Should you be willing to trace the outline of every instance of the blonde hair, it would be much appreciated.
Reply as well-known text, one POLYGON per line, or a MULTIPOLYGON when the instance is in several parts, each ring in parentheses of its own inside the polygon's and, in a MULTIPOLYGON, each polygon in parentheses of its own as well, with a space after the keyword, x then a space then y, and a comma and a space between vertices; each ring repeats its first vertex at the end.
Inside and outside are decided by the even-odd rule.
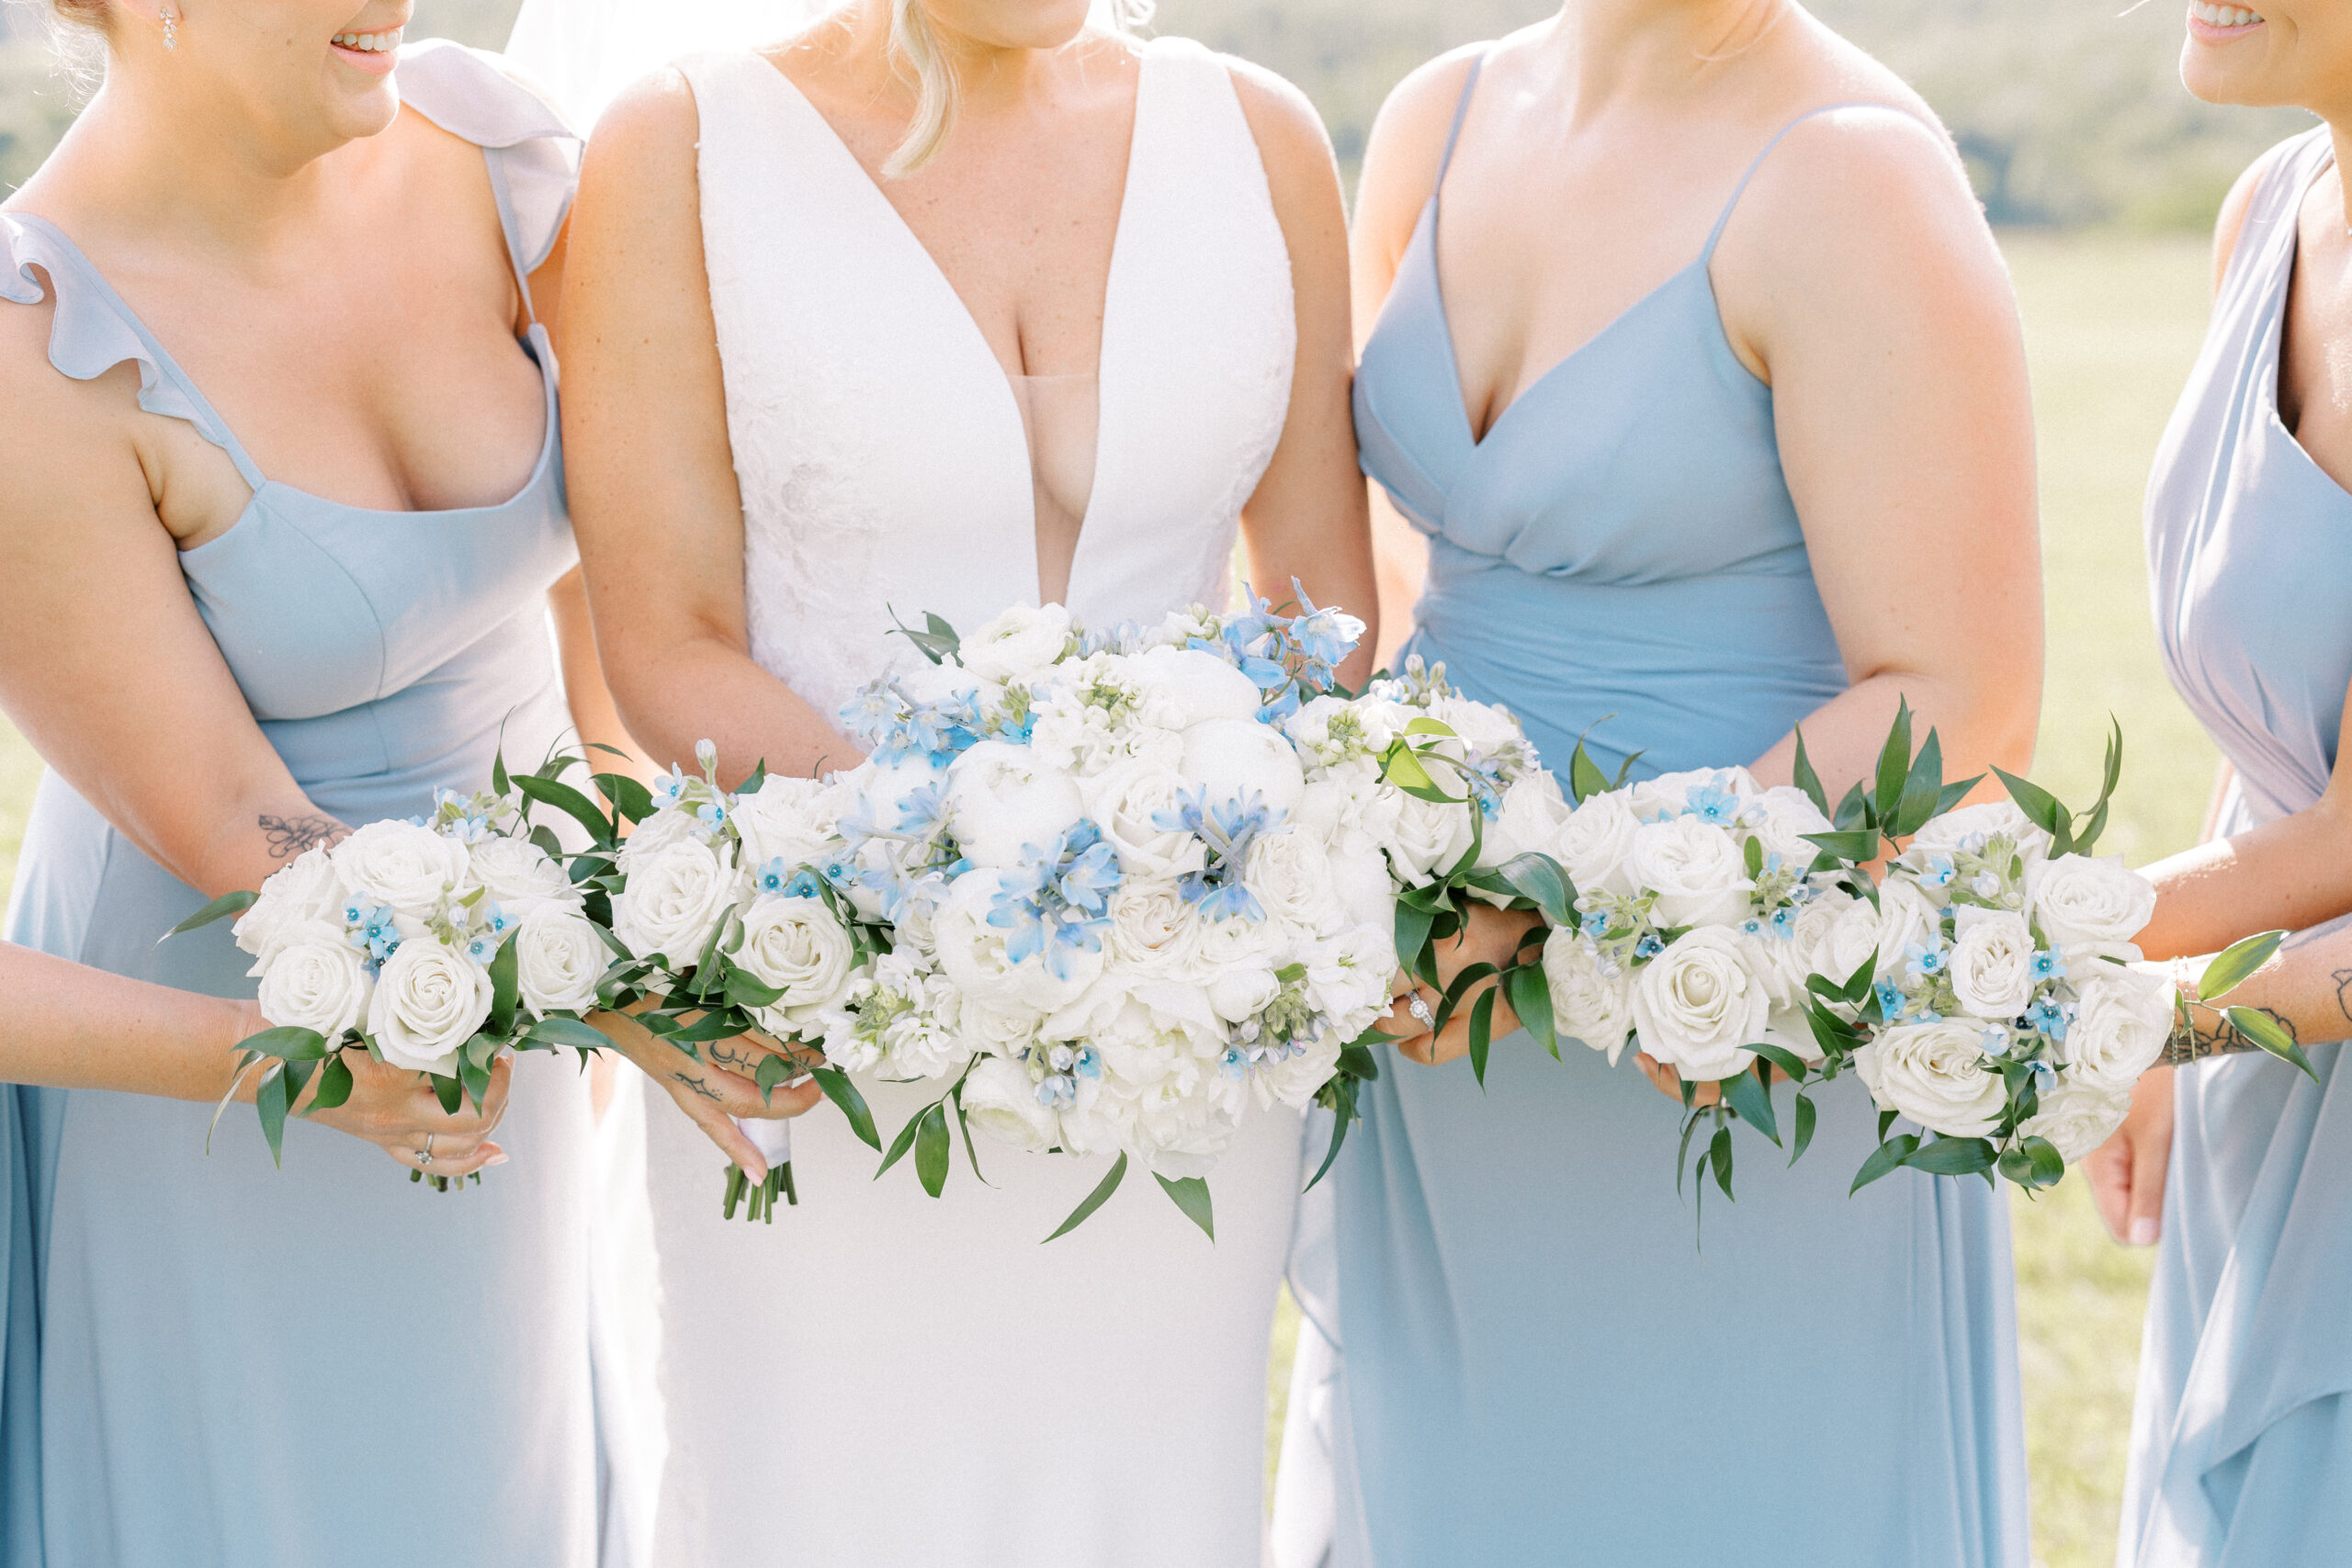
MULTIPOLYGON (((891 0, 890 48, 895 60, 918 88, 917 105, 908 132, 882 166, 885 178, 898 178, 916 172, 938 155, 953 129, 960 89, 953 62, 943 51, 922 0, 891 0)), ((1151 18, 1154 0, 1097 0, 1114 29, 1124 32, 1138 28, 1151 18)))

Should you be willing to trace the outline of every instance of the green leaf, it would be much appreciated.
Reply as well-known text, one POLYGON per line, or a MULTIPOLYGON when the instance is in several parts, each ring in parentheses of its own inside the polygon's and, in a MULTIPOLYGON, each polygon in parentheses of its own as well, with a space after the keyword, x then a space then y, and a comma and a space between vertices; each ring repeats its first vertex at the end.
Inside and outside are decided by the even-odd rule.
POLYGON ((1805 1152, 1813 1137, 1816 1123, 1816 1109, 1814 1102, 1800 1091, 1794 1100, 1793 1131, 1790 1161, 1792 1165, 1805 1152))
POLYGON ((957 657, 960 650, 960 638, 952 625, 934 613, 926 613, 926 630, 917 631, 899 620, 894 608, 885 606, 890 615, 898 635, 905 636, 933 664, 941 664, 950 658, 957 657))
POLYGON ((1744 844, 1744 859, 1746 874, 1752 879, 1760 875, 1763 869, 1764 850, 1760 838, 1750 836, 1744 844))
POLYGON ((1312 1190, 1335 1163, 1355 1115, 1355 1089, 1353 1083, 1340 1077, 1326 1085, 1325 1091, 1333 1097, 1332 1110, 1334 1118, 1333 1133, 1325 1157, 1303 1191, 1312 1190))
POLYGON ((536 1021, 523 1037, 526 1041, 549 1046, 585 1049, 616 1048, 607 1035, 585 1022, 560 1015, 551 1015, 536 1021))
POLYGON ((1894 835, 1905 839, 1917 832, 1933 816, 1942 788, 1942 761, 1939 735, 1932 728, 1907 775, 1894 816, 1894 835))
MULTIPOLYGON (((753 1073, 754 1087, 761 1092, 763 1105, 772 1105, 773 1089, 794 1077, 794 1067, 787 1058, 770 1052, 762 1057, 753 1073)), ((874 1145, 878 1150, 878 1140, 874 1145)))
POLYGON ((1507 971, 1503 983, 1512 1010, 1523 1029, 1539 1043, 1556 1060, 1560 1055, 1553 1013, 1549 984, 1539 964, 1521 964, 1507 971))
POLYGON ((1940 791, 1932 815, 1943 815, 1956 808, 1983 781, 1984 775, 1980 773, 1968 779, 1946 784, 1940 791))
POLYGON ((503 745, 494 752, 492 777, 492 788, 494 793, 502 796, 511 794, 511 780, 503 759, 503 745))
POLYGON ((747 1010, 773 1007, 783 996, 782 988, 764 984, 744 969, 729 964, 723 987, 723 995, 729 1003, 747 1010))
POLYGON ((325 1058, 319 1071, 317 1090, 310 1105, 300 1113, 307 1116, 338 1108, 346 1103, 354 1085, 353 1074, 339 1052, 325 1058))
POLYGON ((2038 1135, 2025 1137, 2020 1146, 2031 1161, 2033 1169, 2031 1185, 2040 1188, 2053 1186, 2063 1179, 2066 1168, 2063 1157, 2051 1141, 2038 1135))
POLYGON ((1732 1189, 1734 1156, 1730 1129, 1726 1126, 1718 1129, 1712 1141, 1707 1158, 1718 1185, 1726 1198, 1736 1201, 1732 1189))
POLYGON ((1539 852, 1530 852, 1514 857, 1498 868, 1499 874, 1512 890, 1533 904, 1547 924, 1556 927, 1572 927, 1575 923, 1574 908, 1577 891, 1564 868, 1552 856, 1539 852))
POLYGON ((1430 912, 1400 898, 1395 908, 1396 944, 1400 965, 1410 973, 1416 969, 1428 943, 1434 920, 1430 912))
POLYGON ((655 814, 655 808, 649 788, 639 780, 627 774, 605 773, 593 774, 592 779, 604 797, 612 804, 616 811, 632 823, 642 822, 655 814))
POLYGON ((1832 816, 1833 821, 1840 830, 1853 830, 1867 826, 1868 800, 1862 783, 1858 780, 1849 787, 1832 816))
POLYGON ((1807 754, 1804 739, 1800 724, 1795 728, 1795 757, 1792 772, 1792 781, 1807 796, 1825 818, 1830 816, 1830 806, 1824 787, 1807 754))
POLYGON ((445 1113, 455 1115, 464 1101, 465 1089, 460 1078, 436 1074, 429 1074, 437 1099, 445 1113))
POLYGON ((1610 782, 1592 760, 1580 738, 1572 753, 1568 772, 1570 791, 1573 799, 1577 805, 1595 795, 1610 792, 1610 782))
POLYGON ((967 1152, 968 1163, 975 1178, 985 1185, 994 1185, 988 1182, 978 1165, 976 1145, 968 1128, 968 1118, 962 1096, 964 1079, 960 1077, 950 1091, 949 1098, 954 1106, 967 1152))
POLYGON ((1472 1009, 1469 1029, 1469 1055, 1475 1077, 1480 1087, 1484 1089, 1484 1076, 1491 1043, 1491 1034, 1496 989, 1491 987, 1481 993, 1472 1009))
POLYGON ((1050 1242, 1074 1230, 1100 1208, 1117 1189, 1126 1171, 1127 1156, 1123 1151, 1101 1182, 1046 1241, 1050 1242))
POLYGON ((1391 744, 1384 757, 1383 776, 1398 788, 1419 798, 1438 803, 1458 803, 1462 798, 1446 794, 1436 783, 1417 753, 1405 742, 1400 740, 1391 744))
POLYGON ((1877 830, 1866 829, 1800 835, 1803 839, 1844 862, 1857 864, 1865 863, 1875 858, 1879 851, 1881 835, 1877 830))
POLYGON ((2228 995, 2270 960, 2287 935, 2284 930, 2274 930, 2242 939, 2227 947, 2210 963, 2198 982, 2198 1000, 2210 1003, 2228 995))
POLYGON ((2293 1035, 2268 1013, 2249 1007, 2233 1006, 2224 1010, 2224 1017, 2240 1034, 2257 1047, 2299 1067, 2316 1082, 2316 1073, 2307 1055, 2293 1035))
POLYGON ((166 932, 164 940, 194 931, 230 916, 242 914, 257 901, 259 895, 254 891, 238 890, 220 896, 166 932))
POLYGON ((1720 1089, 1724 1100, 1743 1120, 1747 1122, 1777 1146, 1781 1143, 1768 1088, 1761 1080, 1759 1069, 1751 1068, 1721 1081, 1720 1089))
MULTIPOLYGON (((561 863, 565 858, 565 852, 560 840, 550 829, 543 824, 533 827, 528 840, 552 859, 561 863)), ((577 864, 566 868, 571 881, 579 882, 584 874, 593 874, 596 863, 591 861, 586 871, 577 864)))
POLYGON ((943 1101, 934 1103, 925 1111, 920 1120, 915 1145, 915 1162, 918 1178, 925 1191, 933 1198, 941 1196, 952 1159, 952 1146, 947 1130, 944 1108, 943 1101))
POLYGON ((519 958, 515 940, 518 931, 510 931, 499 947, 487 969, 492 985, 492 1005, 485 1028, 486 1032, 503 1040, 514 1033, 519 988, 519 958))
POLYGON ((1409 721, 1404 728, 1403 733, 1430 735, 1447 738, 1457 738, 1457 732, 1451 727, 1427 715, 1423 715, 1409 721))
POLYGON ((1918 1140, 1915 1134, 1904 1134, 1883 1141, 1864 1162, 1849 1190, 1849 1196, 1903 1166, 1918 1145, 1918 1140))
POLYGON ((609 842, 615 836, 613 825, 582 793, 571 786, 553 780, 526 775, 514 779, 516 789, 527 798, 561 811, 582 823, 597 843, 609 842))
POLYGON ((1215 1236, 1211 1196, 1205 1180, 1198 1178, 1171 1179, 1154 1172, 1155 1179, 1179 1209, 1214 1242, 1215 1236))
POLYGON ((1748 1046, 1761 1060, 1770 1063, 1792 1080, 1802 1083, 1807 1075, 1807 1066, 1795 1054, 1783 1046, 1765 1042, 1759 1042, 1748 1046))
POLYGON ((481 1108, 489 1091, 491 1084, 491 1073, 487 1065, 473 1059, 471 1052, 460 1056, 458 1063, 458 1077, 468 1096, 477 1109, 481 1108))
MULTIPOLYGON (((673 1026, 660 1032, 673 1043, 692 1044, 736 1038, 745 1032, 742 1022, 724 1010, 707 1010, 692 1022, 673 1026)), ((646 1017, 640 1016, 640 1022, 647 1022, 646 1017)))
POLYGON ((1912 718, 1906 697, 1898 696, 1898 713, 1891 728, 1877 764, 1872 807, 1877 823, 1883 828, 1890 825, 1896 815, 1912 761, 1911 742, 1912 718))
POLYGON ((2029 781, 1995 767, 1992 771, 2000 779, 2014 801, 2030 819, 2056 837, 2066 833, 2072 816, 2055 796, 2029 781))
POLYGON ((1693 1085, 1687 1078, 1682 1084, 1682 1095, 1685 1110, 1684 1123, 1677 1156, 1676 1188, 1678 1198, 1682 1191, 1684 1177, 1689 1166, 1689 1150, 1695 1132, 1702 1119, 1702 1114, 1690 1109, 1691 1097, 1695 1091, 1693 1085))
POLYGON ((835 1067, 821 1066, 813 1069, 812 1075, 825 1097, 839 1108, 847 1120, 854 1134, 863 1142, 878 1152, 882 1147, 870 1109, 860 1091, 845 1073, 835 1067))
POLYGON ((1992 1168, 1996 1162, 1996 1152, 1991 1143, 1984 1138, 1960 1138, 1940 1136, 1919 1146, 1903 1161, 1907 1167, 1935 1175, 1969 1175, 1992 1168))
POLYGON ((256 1107, 265 1137, 272 1155, 274 1165, 282 1169, 282 1148, 284 1127, 288 1109, 288 1089, 285 1065, 281 1063, 266 1073, 256 1088, 256 1107))
POLYGON ((897 1163, 912 1146, 918 1134, 922 1117, 920 1113, 908 1121, 894 1140, 876 1175, 876 1180, 897 1163))
POLYGON ((315 1031, 293 1026, 279 1026, 265 1030, 240 1042, 238 1048, 281 1060, 319 1060, 329 1055, 324 1037, 315 1031))

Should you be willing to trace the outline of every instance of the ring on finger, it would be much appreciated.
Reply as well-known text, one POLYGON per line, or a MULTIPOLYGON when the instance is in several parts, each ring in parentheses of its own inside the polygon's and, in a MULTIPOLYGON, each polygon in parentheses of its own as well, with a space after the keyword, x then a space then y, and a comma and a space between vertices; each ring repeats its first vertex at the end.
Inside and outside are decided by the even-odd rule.
POLYGON ((429 1168, 433 1163, 435 1157, 432 1151, 434 1134, 428 1133, 425 1136, 424 1147, 416 1156, 415 1162, 419 1168, 429 1168))
POLYGON ((1418 990, 1410 995, 1408 1006, 1408 1012, 1427 1029, 1434 1030, 1436 1022, 1435 1015, 1428 1001, 1418 990))

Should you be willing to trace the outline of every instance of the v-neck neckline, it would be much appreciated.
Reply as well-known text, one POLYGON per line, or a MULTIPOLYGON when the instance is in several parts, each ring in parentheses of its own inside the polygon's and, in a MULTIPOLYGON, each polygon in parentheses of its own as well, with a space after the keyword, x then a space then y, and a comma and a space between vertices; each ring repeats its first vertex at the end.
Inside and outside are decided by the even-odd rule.
POLYGON ((2352 503, 2352 490, 2322 465, 2285 421, 2281 400, 2281 383, 2293 277, 2301 252, 2300 226, 2301 207, 2318 182, 2335 165, 2332 146, 2327 155, 2299 187, 2286 210, 2286 265, 2278 270, 2270 309, 2268 365, 2261 378, 2269 423, 2310 469, 2331 486, 2338 498, 2352 503))
MULTIPOLYGON (((1033 598, 1043 604, 1043 575, 1036 558, 1036 457, 1012 372, 997 356, 977 318, 935 256, 834 126, 801 87, 775 61, 756 52, 753 57, 824 133, 824 139, 856 176, 856 183, 882 210, 886 223, 922 260, 922 269, 944 297, 950 316, 960 323, 967 340, 990 369, 994 400, 1023 442, 1023 470, 1028 481, 1033 598)), ((1114 314, 1120 302, 1119 282, 1136 209, 1135 166, 1143 138, 1153 51, 1148 47, 1138 52, 1136 92, 1111 252, 1101 297, 1101 325, 1093 374, 1097 388, 1096 439, 1086 510, 1081 516, 1060 601, 1067 606, 1073 600, 1096 521, 1096 502, 1103 489, 1106 423, 1102 416, 1105 389, 1110 385, 1114 314)))

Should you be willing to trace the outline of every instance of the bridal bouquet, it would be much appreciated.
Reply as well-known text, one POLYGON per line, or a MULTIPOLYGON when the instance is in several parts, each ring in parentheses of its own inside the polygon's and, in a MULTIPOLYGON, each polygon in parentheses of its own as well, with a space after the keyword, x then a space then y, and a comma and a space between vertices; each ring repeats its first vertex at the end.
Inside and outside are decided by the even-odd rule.
MULTIPOLYGON (((255 1100, 273 1157, 281 1157, 284 1122, 315 1076, 316 1095, 299 1115, 343 1105, 353 1087, 345 1049, 429 1077, 447 1111, 487 1093, 492 1062, 505 1050, 572 1048, 584 1053, 610 1043, 582 1019, 597 1008, 606 945, 566 870, 564 851, 549 829, 531 827, 529 785, 551 784, 574 760, 558 757, 525 780, 510 779, 501 761, 491 790, 465 796, 444 790, 428 819, 369 822, 333 845, 311 849, 253 891, 227 894, 175 930, 175 935, 233 914, 236 943, 254 958, 260 1011, 272 1027, 241 1043, 240 1076, 266 1061, 255 1100)), ((447 1190, 449 1180, 417 1170, 411 1177, 447 1190)))
POLYGON ((933 662, 870 683, 843 711, 870 758, 831 784, 850 805, 836 820, 839 851, 820 874, 888 923, 888 949, 875 955, 848 1027, 825 1035, 828 1058, 853 1070, 936 1083, 939 1095, 906 1124, 885 1155, 885 1170, 911 1152, 921 1184, 936 1196, 951 1164, 950 1111, 977 1168, 972 1132, 1032 1153, 1116 1153, 1109 1173, 1056 1235, 1091 1216, 1138 1161, 1202 1229, 1215 1234, 1205 1178, 1251 1106, 1330 1104, 1374 1067, 1358 1040, 1386 1010, 1394 960, 1390 876, 1377 842, 1355 827, 1348 785, 1301 753, 1284 722, 1322 711, 1361 623, 1310 604, 1286 616, 1256 601, 1245 615, 1179 614, 1148 629, 1085 630, 1061 606, 1014 607, 965 638, 934 615, 914 637, 933 662))
POLYGON ((1870 786, 1857 784, 1833 812, 1799 742, 1795 787, 1762 788, 1740 768, 1674 773, 1634 785, 1585 792, 1547 848, 1572 890, 1544 943, 1549 1028, 1616 1055, 1629 1040, 1682 1078, 1684 1160, 1702 1124, 1715 1123, 1699 1165, 1730 1195, 1733 1120, 1745 1120, 1779 1145, 1773 1072, 1795 1083, 1792 1159, 1804 1151, 1815 1124, 1807 1089, 1852 1068, 1881 1107, 1880 1144, 1857 1174, 1855 1190, 1899 1168, 2048 1187, 2120 1124, 2132 1085, 2164 1051, 2177 1003, 2164 979, 2128 966, 2156 901, 2152 885, 2115 859, 2092 856, 2120 770, 2120 736, 2111 736, 2100 799, 2080 818, 2040 787, 2003 773, 2010 801, 1962 807, 1976 779, 1946 784, 1935 735, 1913 757, 1908 706, 1900 712, 1870 786), (1698 1103, 1701 1085, 1717 1086, 1713 1104, 1698 1103))

